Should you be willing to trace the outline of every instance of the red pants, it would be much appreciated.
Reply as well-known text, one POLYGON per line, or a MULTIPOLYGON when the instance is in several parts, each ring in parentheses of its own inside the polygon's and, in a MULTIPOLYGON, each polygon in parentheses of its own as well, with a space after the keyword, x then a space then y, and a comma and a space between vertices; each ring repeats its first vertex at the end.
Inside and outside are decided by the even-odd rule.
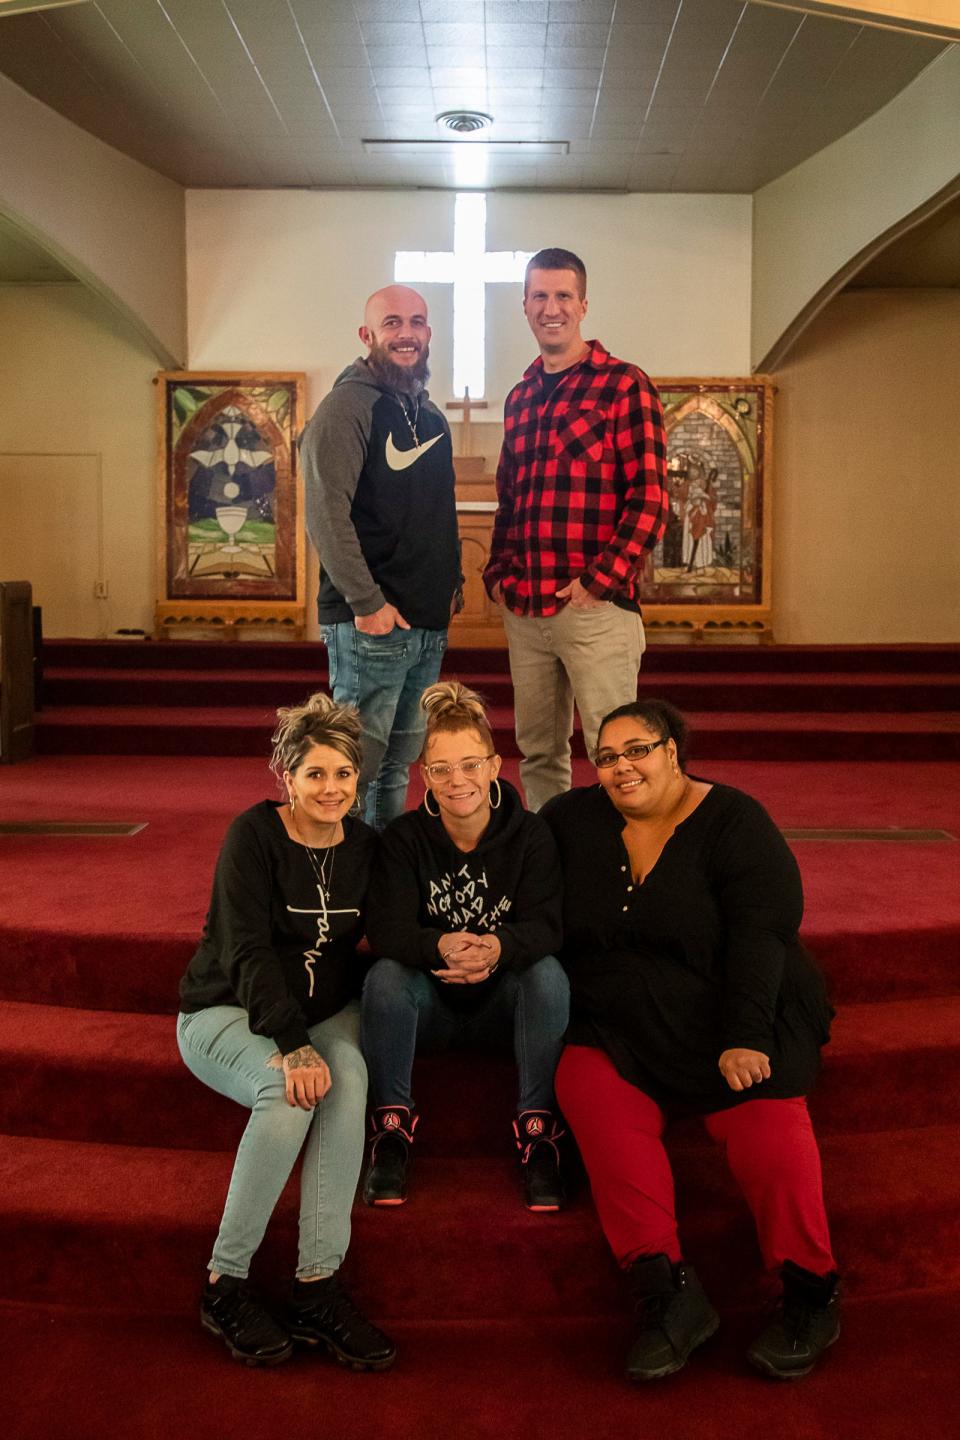
MULTIPOLYGON (((557 1101, 576 1136, 590 1179, 601 1225, 618 1262, 624 1267, 640 1256, 664 1252, 673 1262, 682 1259, 676 1224, 673 1176, 663 1144, 664 1114, 652 1099, 621 1077, 605 1052, 593 1047, 569 1046, 563 1051, 556 1078, 557 1101)), ((726 1145, 726 1159, 754 1217, 764 1264, 775 1271, 788 1259, 819 1276, 835 1269, 823 1199, 819 1152, 804 1098, 752 1101, 701 1117, 711 1138, 726 1145)))

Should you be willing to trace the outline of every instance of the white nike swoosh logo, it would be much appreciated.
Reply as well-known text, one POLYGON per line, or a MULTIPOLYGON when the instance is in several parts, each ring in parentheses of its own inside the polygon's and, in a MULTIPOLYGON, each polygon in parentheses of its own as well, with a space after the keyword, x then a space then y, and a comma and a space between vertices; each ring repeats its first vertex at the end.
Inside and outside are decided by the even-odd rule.
POLYGON ((414 448, 408 450, 400 451, 395 445, 391 432, 386 441, 385 453, 388 466, 395 471, 400 471, 408 468, 415 463, 438 441, 443 438, 442 434, 436 436, 414 448))

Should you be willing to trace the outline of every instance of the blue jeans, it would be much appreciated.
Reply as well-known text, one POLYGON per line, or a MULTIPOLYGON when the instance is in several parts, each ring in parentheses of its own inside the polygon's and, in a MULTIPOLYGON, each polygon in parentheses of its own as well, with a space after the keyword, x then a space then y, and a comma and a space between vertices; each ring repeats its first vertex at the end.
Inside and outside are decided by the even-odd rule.
POLYGON ((416 1046, 428 1049, 467 1048, 500 1048, 512 1041, 519 1077, 518 1111, 554 1108, 554 1076, 569 1015, 569 982, 557 959, 547 956, 523 971, 504 971, 486 1003, 478 1011, 463 1013, 448 1006, 429 974, 386 958, 375 963, 367 974, 362 999, 361 1044, 368 1062, 372 1106, 397 1105, 415 1108, 410 1088, 416 1046))
POLYGON ((371 636, 357 630, 352 621, 322 626, 321 635, 328 652, 330 686, 335 702, 357 706, 362 724, 363 763, 357 792, 367 823, 379 831, 405 810, 410 765, 419 758, 425 732, 425 716, 418 706, 421 693, 438 679, 447 640, 446 630, 396 628, 385 636, 371 636))
POLYGON ((266 1063, 279 1052, 271 1039, 251 1033, 245 1009, 221 1005, 178 1017, 177 1038, 182 1058, 193 1074, 213 1089, 252 1110, 239 1145, 221 1223, 209 1268, 215 1272, 244 1278, 301 1149, 303 1153, 300 1193, 298 1279, 330 1274, 339 1268, 350 1242, 350 1216, 363 1153, 367 1076, 359 1044, 359 1004, 354 1000, 339 1013, 309 1029, 311 1042, 328 1064, 333 1084, 325 1097, 311 1112, 286 1104, 284 1072, 266 1063))

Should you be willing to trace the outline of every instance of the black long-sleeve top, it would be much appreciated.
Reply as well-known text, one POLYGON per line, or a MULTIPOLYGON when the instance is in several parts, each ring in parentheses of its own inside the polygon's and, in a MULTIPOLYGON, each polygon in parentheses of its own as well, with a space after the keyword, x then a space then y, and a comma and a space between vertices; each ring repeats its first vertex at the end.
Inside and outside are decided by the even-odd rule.
POLYGON ((314 851, 329 879, 329 902, 322 902, 316 874, 304 847, 290 838, 278 813, 279 801, 262 801, 241 814, 230 825, 217 862, 210 906, 200 943, 180 983, 181 1010, 190 1013, 216 1005, 239 1005, 248 1011, 250 1030, 271 1037, 283 1055, 309 1043, 309 1027, 335 1014, 360 991, 366 963, 356 956, 377 836, 363 822, 345 817, 343 841, 330 852, 314 851))
POLYGON ((501 801, 473 852, 460 852, 438 818, 429 815, 423 805, 395 819, 382 834, 376 877, 368 896, 367 935, 374 953, 426 971, 442 968, 436 945, 444 934, 462 931, 494 933, 502 946, 498 969, 487 980, 471 986, 444 985, 437 977, 432 977, 450 1008, 471 1009, 484 1004, 505 970, 521 969, 558 950, 561 936, 561 886, 557 851, 549 829, 539 817, 524 810, 516 789, 501 779, 501 801))
POLYGON ((754 1098, 784 1098, 805 1094, 814 1082, 832 1014, 822 977, 798 939, 803 903, 799 871, 792 853, 763 807, 739 790, 716 783, 669 839, 657 863, 641 884, 635 884, 622 835, 624 820, 601 787, 577 790, 548 802, 541 813, 558 840, 565 884, 563 961, 571 980, 571 1022, 567 1042, 599 1046, 607 1051, 621 1075, 664 1105, 706 1113, 754 1098), (736 1047, 756 1049, 769 1055, 772 1075, 757 1089, 732 1092, 717 1068, 722 1051, 736 1047))

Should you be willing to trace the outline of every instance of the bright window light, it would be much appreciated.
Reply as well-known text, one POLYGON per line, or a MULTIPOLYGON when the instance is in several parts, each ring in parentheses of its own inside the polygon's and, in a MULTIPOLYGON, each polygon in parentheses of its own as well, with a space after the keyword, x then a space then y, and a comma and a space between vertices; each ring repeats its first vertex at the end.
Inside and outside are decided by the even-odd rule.
POLYGON ((486 195, 482 193, 457 193, 455 200, 454 223, 454 248, 452 252, 395 252, 395 280, 400 283, 441 283, 453 285, 454 332, 453 339, 453 393, 461 398, 468 387, 472 399, 483 399, 485 386, 485 286, 492 283, 522 283, 526 265, 533 252, 486 252, 486 195))

